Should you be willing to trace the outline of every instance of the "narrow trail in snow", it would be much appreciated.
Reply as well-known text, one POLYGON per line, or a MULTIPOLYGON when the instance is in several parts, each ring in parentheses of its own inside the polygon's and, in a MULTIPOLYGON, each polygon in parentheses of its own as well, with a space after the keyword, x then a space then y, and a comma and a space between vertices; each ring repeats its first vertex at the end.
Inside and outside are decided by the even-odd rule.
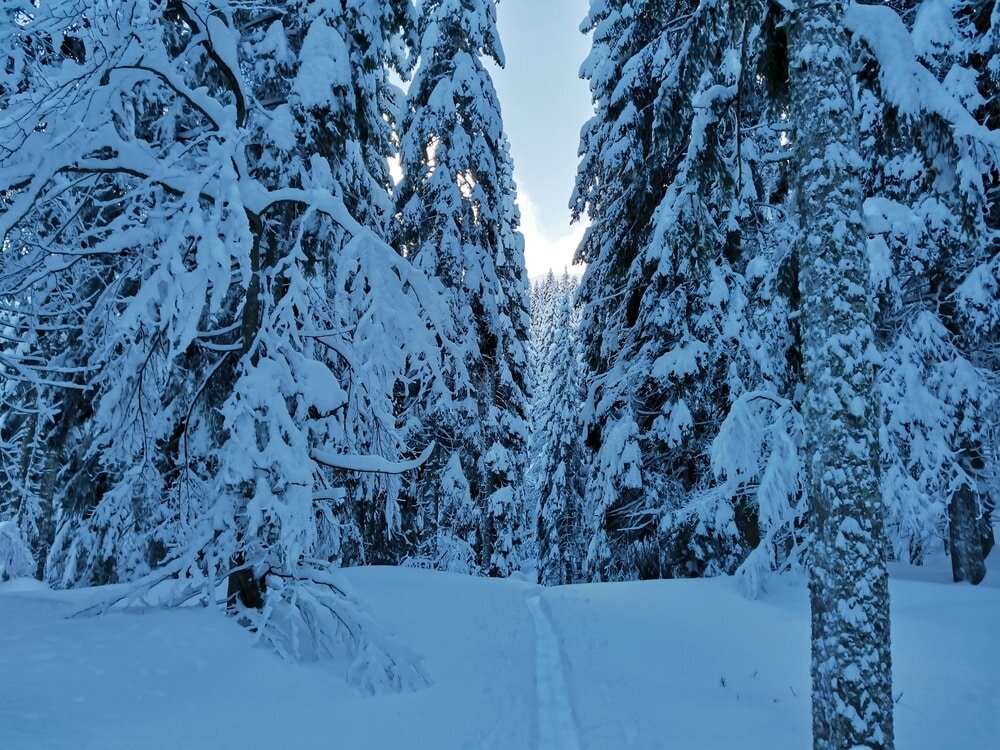
POLYGON ((580 745, 572 710, 558 639, 550 619, 541 604, 539 596, 532 596, 525 601, 534 621, 536 640, 536 678, 539 750, 580 750, 580 745))

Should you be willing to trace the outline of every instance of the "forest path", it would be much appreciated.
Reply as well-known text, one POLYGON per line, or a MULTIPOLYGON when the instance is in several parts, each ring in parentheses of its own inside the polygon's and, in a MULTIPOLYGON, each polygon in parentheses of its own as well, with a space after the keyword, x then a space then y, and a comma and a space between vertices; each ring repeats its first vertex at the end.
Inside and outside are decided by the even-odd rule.
POLYGON ((580 750, 580 744, 574 719, 559 640, 552 623, 541 602, 539 594, 526 599, 527 606, 534 622, 535 630, 536 676, 538 735, 538 750, 580 750))

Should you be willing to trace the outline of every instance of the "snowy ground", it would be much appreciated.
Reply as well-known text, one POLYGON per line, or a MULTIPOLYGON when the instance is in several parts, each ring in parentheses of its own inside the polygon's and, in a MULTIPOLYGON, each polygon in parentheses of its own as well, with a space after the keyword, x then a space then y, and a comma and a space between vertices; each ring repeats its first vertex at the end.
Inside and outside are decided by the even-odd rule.
MULTIPOLYGON (((799 750, 809 746, 808 603, 802 582, 782 579, 761 601, 746 601, 729 579, 588 585, 544 590, 521 582, 484 580, 415 570, 380 568, 348 572, 375 615, 423 657, 434 685, 417 693, 370 698, 356 694, 328 668, 287 663, 253 643, 253 636, 224 616, 200 609, 114 613, 98 618, 64 619, 90 592, 51 592, 32 582, 0 583, 0 747, 4 750, 123 750, 255 748, 393 750, 644 749, 799 750)), ((987 581, 979 588, 951 583, 946 563, 919 569, 897 568, 892 587, 897 746, 908 750, 1000 747, 1000 561, 995 558, 987 581)))

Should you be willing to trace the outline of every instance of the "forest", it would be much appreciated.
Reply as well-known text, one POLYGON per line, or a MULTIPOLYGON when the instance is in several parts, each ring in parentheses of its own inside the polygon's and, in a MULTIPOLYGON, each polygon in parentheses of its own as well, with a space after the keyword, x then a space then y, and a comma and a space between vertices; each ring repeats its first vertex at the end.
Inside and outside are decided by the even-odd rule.
MULTIPOLYGON (((579 166, 565 219, 586 226, 574 269, 528 279, 513 157, 492 72, 506 64, 494 0, 0 0, 0 671, 21 676, 0 688, 0 748, 275 747, 257 736, 179 734, 158 746, 146 735, 46 733, 28 720, 28 695, 47 703, 73 671, 74 649, 53 652, 51 676, 14 654, 65 638, 135 650, 133 665, 155 657, 132 611, 230 661, 214 666, 238 692, 241 669, 260 660, 263 695, 297 664, 312 694, 331 681, 365 721, 341 736, 349 748, 804 748, 843 750, 919 747, 911 713, 973 711, 946 747, 988 747, 1000 731, 1000 694, 990 680, 1000 663, 940 652, 945 677, 973 691, 941 704, 907 670, 937 638, 995 645, 1000 623, 995 521, 1000 490, 1000 7, 992 0, 592 0, 578 4, 591 51, 579 69, 593 100, 593 118, 580 124, 579 166), (746 704, 760 734, 713 740, 643 723, 659 704, 639 686, 612 712, 613 735, 586 728, 605 700, 585 692, 632 658, 636 675, 659 671, 628 645, 631 612, 648 611, 651 648, 676 655, 684 638, 726 641, 720 623, 744 616, 748 651, 794 622, 788 648, 765 658, 797 676, 774 678, 784 700, 800 699, 788 724, 746 704), (500 717, 462 694, 459 663, 489 649, 502 673, 501 647, 522 655, 532 709, 520 720, 522 685, 500 717), (434 740, 385 734, 385 695, 414 696, 414 723, 468 704, 468 728, 434 740), (586 625, 588 616, 616 643, 605 669, 586 625), (484 638, 463 658, 463 637, 484 638)), ((708 655, 684 679, 728 688, 708 655)), ((330 744, 295 733, 305 717, 273 736, 291 748, 330 744)), ((248 710, 233 697, 210 711, 236 716, 248 710)), ((729 709, 704 708, 705 724, 729 709)))

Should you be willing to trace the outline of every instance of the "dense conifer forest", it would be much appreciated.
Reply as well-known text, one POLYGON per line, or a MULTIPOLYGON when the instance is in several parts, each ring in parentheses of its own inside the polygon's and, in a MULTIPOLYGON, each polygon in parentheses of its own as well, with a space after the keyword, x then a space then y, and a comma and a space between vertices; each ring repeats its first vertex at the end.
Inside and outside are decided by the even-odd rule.
MULTIPOLYGON (((581 28, 593 45, 579 72, 590 88, 594 115, 580 129, 579 165, 566 219, 587 224, 574 269, 528 280, 513 158, 492 73, 506 64, 493 0, 0 0, 0 580, 33 578, 73 599, 84 616, 142 605, 222 614, 290 661, 344 663, 349 685, 366 694, 432 690, 436 674, 407 643, 407 629, 366 602, 363 567, 388 566, 419 586, 419 569, 545 586, 724 577, 749 600, 778 596, 788 580, 809 580, 812 744, 818 750, 894 748, 889 571, 948 563, 953 581, 990 586, 1000 470, 1000 8, 991 0, 819 0, 590 0, 581 28)), ((541 723, 526 747, 627 747, 576 736, 564 680, 540 678, 566 646, 549 604, 532 597, 541 723)), ((995 598, 979 629, 1000 626, 995 598)), ((377 747, 360 734, 348 747, 377 747)))

